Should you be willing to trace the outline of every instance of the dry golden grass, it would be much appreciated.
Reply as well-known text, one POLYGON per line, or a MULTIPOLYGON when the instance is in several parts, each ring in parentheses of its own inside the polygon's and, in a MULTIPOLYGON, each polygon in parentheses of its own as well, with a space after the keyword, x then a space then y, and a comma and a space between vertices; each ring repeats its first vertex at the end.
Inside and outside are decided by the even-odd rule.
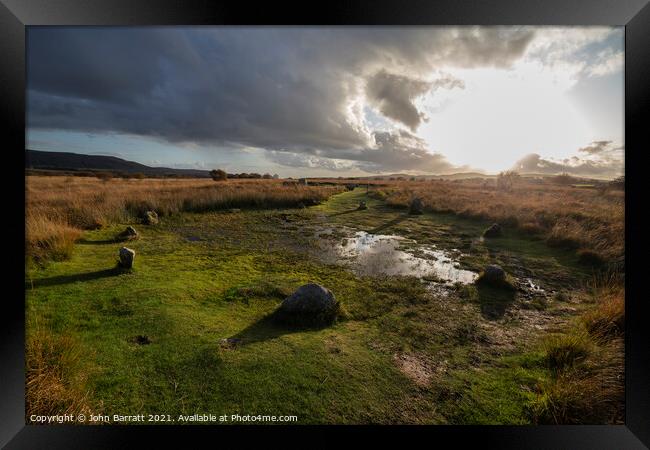
POLYGON ((239 207, 261 207, 268 208, 315 204, 345 188, 332 186, 284 186, 280 180, 230 180, 223 182, 201 179, 101 179, 85 177, 26 176, 26 248, 27 256, 37 261, 45 259, 64 259, 70 255, 74 241, 83 229, 99 228, 108 223, 133 221, 150 209, 163 216, 189 211, 197 212, 239 207))
POLYGON ((80 366, 85 357, 78 344, 71 336, 55 334, 48 330, 37 326, 27 334, 26 351, 26 418, 33 414, 40 415, 72 414, 76 415, 81 413, 89 414, 91 410, 89 403, 89 392, 85 389, 86 381, 86 372, 80 366))
POLYGON ((393 183, 389 188, 376 188, 387 193, 387 203, 404 207, 416 196, 423 200, 426 210, 437 212, 450 212, 466 217, 491 220, 506 226, 515 227, 531 234, 539 234, 546 238, 549 244, 582 250, 586 261, 596 263, 599 259, 622 264, 624 256, 624 192, 619 190, 580 189, 548 183, 539 184, 520 179, 512 191, 499 191, 491 182, 466 180, 462 181, 430 181, 393 183))
POLYGON ((536 399, 531 406, 531 411, 536 423, 569 424, 593 424, 602 423, 617 424, 622 423, 624 416, 624 324, 625 320, 624 297, 624 288, 621 279, 611 274, 596 278, 591 288, 596 305, 579 319, 572 330, 567 333, 550 336, 544 343, 543 348, 546 363, 553 373, 552 377, 539 385, 536 399))
POLYGON ((538 397, 531 407, 535 423, 554 424, 621 424, 624 418, 624 403, 623 342, 619 339, 600 349, 599 353, 590 357, 587 364, 582 366, 578 369, 560 372, 554 377, 538 385, 538 397))
POLYGON ((611 274, 604 274, 597 278, 594 282, 591 287, 596 305, 582 316, 582 320, 589 333, 597 339, 606 340, 612 338, 624 336, 625 326, 625 292, 622 277, 611 274))

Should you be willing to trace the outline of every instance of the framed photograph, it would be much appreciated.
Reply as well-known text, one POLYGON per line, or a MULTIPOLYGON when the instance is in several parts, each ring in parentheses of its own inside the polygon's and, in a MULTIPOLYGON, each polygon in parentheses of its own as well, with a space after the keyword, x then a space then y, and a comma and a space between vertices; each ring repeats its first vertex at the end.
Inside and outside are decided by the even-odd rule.
POLYGON ((124 448, 137 433, 154 442, 192 433, 219 440, 226 436, 242 439, 285 433, 315 434, 324 442, 363 432, 400 443, 414 433, 432 442, 506 448, 642 449, 650 445, 647 332, 644 312, 642 223, 645 138, 643 118, 648 111, 650 8, 645 1, 542 2, 524 1, 349 2, 290 11, 275 5, 256 7, 231 2, 2 0, 0 7, 3 117, 10 189, 5 198, 9 226, 5 260, 14 294, 5 297, 3 313, 0 443, 4 448, 124 448))

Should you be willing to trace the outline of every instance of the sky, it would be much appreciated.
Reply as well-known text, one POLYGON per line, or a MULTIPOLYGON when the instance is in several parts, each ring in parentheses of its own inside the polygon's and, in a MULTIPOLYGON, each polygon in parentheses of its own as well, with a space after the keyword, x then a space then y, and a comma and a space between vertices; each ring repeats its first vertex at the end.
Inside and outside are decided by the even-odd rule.
POLYGON ((620 27, 209 27, 29 27, 27 37, 27 149, 116 156, 152 166, 210 169, 221 168, 229 172, 277 173, 283 176, 364 176, 376 174, 445 174, 473 171, 492 174, 505 170, 549 174, 565 172, 588 177, 609 178, 624 174, 624 28, 620 27))

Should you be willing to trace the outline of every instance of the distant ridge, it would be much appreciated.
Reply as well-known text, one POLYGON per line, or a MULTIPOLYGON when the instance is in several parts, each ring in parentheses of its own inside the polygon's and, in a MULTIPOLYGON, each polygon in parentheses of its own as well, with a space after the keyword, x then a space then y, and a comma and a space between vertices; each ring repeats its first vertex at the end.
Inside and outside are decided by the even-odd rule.
POLYGON ((26 169, 54 170, 67 171, 82 171, 86 170, 95 171, 109 171, 133 174, 138 173, 151 176, 160 176, 173 174, 193 177, 206 178, 210 177, 209 171, 205 170, 191 169, 180 169, 160 167, 151 167, 135 162, 126 160, 112 156, 77 154, 78 153, 41 151, 26 149, 25 162, 26 169))

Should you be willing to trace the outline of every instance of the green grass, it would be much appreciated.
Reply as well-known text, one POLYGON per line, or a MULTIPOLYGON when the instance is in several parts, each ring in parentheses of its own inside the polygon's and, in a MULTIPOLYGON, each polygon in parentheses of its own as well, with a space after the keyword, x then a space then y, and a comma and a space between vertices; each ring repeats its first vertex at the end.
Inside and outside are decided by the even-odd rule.
MULTIPOLYGON (((502 362, 503 354, 524 352, 538 336, 526 326, 508 318, 506 313, 518 305, 514 295, 478 288, 442 297, 430 293, 418 279, 405 277, 359 277, 342 267, 321 263, 308 251, 313 240, 305 230, 321 225, 346 226, 382 234, 398 234, 445 248, 462 248, 483 230, 486 224, 449 215, 405 216, 404 211, 386 207, 381 200, 366 198, 363 188, 334 196, 327 203, 307 209, 257 210, 167 216, 156 226, 134 225, 142 237, 124 244, 112 240, 127 224, 86 232, 68 260, 30 269, 26 282, 28 317, 36 317, 55 334, 70 334, 93 356, 85 361, 94 412, 129 414, 296 414, 300 423, 530 423, 525 406, 531 394, 519 388, 537 375, 540 369, 522 369, 511 362, 502 362), (326 328, 315 330, 294 330, 267 320, 286 295, 309 281, 329 287, 346 311, 345 318, 326 328), (399 355, 409 355, 432 381, 427 385, 414 383, 410 373, 394 363, 399 355), (132 271, 115 270, 116 256, 122 244, 137 251, 132 271), (513 348, 494 330, 505 330, 520 339, 513 348), (219 340, 227 338, 241 339, 241 345, 223 346, 219 340), (355 211, 361 198, 367 201, 369 210, 355 211), (137 344, 136 336, 146 336, 149 344, 137 344)), ((465 266, 479 268, 489 262, 501 263, 509 271, 530 264, 536 277, 552 283, 556 276, 576 282, 583 274, 569 257, 540 243, 507 234, 497 242, 477 244, 475 252, 461 261, 465 266)))

